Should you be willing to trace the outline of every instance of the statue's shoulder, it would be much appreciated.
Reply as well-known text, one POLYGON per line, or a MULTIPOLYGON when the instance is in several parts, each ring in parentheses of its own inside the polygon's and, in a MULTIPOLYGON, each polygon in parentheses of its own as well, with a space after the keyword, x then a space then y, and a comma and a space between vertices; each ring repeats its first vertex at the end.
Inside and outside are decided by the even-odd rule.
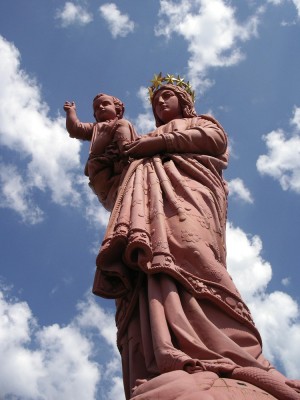
POLYGON ((218 126, 223 132, 225 132, 224 128, 222 126, 219 122, 218 120, 217 120, 212 116, 208 114, 202 114, 197 117, 201 119, 200 120, 212 122, 218 126))
POLYGON ((120 128, 120 126, 125 127, 130 127, 132 126, 131 122, 123 118, 119 119, 117 122, 117 124, 120 128))
POLYGON ((120 130, 124 132, 128 132, 125 134, 130 135, 131 139, 129 140, 133 140, 137 138, 138 136, 138 135, 133 124, 129 121, 123 118, 118 120, 115 126, 115 130, 121 128, 120 130))

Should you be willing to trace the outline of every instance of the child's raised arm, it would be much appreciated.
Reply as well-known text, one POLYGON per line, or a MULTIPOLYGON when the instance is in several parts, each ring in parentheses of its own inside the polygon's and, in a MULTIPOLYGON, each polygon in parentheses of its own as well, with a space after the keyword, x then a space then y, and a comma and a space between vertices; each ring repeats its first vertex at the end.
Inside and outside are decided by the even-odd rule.
POLYGON ((70 136, 70 137, 85 140, 91 140, 93 132, 93 128, 94 124, 92 123, 84 123, 80 122, 77 116, 75 102, 72 102, 66 101, 63 108, 66 113, 66 128, 70 136))

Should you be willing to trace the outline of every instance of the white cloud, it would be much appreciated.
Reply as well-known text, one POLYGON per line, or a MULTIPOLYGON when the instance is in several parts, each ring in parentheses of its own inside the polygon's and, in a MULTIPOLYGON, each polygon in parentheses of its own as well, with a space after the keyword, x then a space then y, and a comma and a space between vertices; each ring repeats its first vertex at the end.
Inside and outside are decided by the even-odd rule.
POLYGON ((289 136, 281 129, 273 131, 263 136, 263 140, 265 141, 268 154, 259 156, 257 163, 257 170, 263 175, 268 175, 279 181, 280 184, 283 190, 290 190, 300 194, 300 108, 295 108, 293 117, 291 122, 295 127, 295 132, 289 136))
POLYGON ((81 175, 76 178, 79 186, 79 190, 81 191, 81 195, 83 200, 80 206, 81 206, 84 211, 86 218, 91 225, 91 226, 99 228, 99 224, 106 228, 109 219, 110 213, 104 209, 100 203, 97 197, 88 185, 88 178, 81 174, 81 175))
POLYGON ((297 131, 300 132, 300 107, 295 107, 294 110, 294 114, 291 120, 291 124, 294 125, 297 131))
POLYGON ((288 277, 284 278, 281 280, 281 283, 285 286, 289 286, 290 282, 290 278, 288 277))
POLYGON ((77 325, 83 328, 93 329, 103 338, 108 345, 110 345, 114 352, 117 354, 116 341, 116 334, 115 321, 113 316, 97 305, 95 299, 90 296, 87 300, 79 303, 77 308, 78 310, 78 315, 75 320, 77 325))
POLYGON ((88 24, 89 23, 93 20, 93 16, 85 10, 82 6, 74 4, 75 3, 70 2, 66 2, 62 10, 57 10, 56 14, 56 18, 60 20, 63 27, 66 27, 73 24, 84 25, 88 24))
POLYGON ((149 100, 148 89, 145 87, 140 87, 137 93, 137 97, 142 101, 143 109, 144 107, 145 112, 140 114, 135 118, 133 122, 138 134, 143 134, 148 133, 154 130, 155 128, 155 121, 153 115, 151 104, 149 100))
POLYGON ((146 134, 154 130, 155 126, 154 120, 152 112, 145 112, 147 113, 142 113, 137 116, 134 120, 134 125, 139 135, 140 134, 146 134))
POLYGON ((97 199, 88 186, 87 181, 82 172, 83 168, 80 164, 80 153, 81 145, 80 141, 70 138, 65 128, 64 118, 60 117, 53 119, 48 115, 48 106, 42 101, 39 85, 20 67, 20 55, 15 46, 0 36, 0 90, 0 146, 4 146, 7 152, 17 156, 18 166, 6 161, 4 152, 1 160, 0 187, 0 207, 7 207, 17 212, 25 222, 33 224, 42 221, 43 213, 33 199, 33 193, 38 190, 46 193, 54 203, 64 206, 78 206, 85 210, 86 217, 92 222, 96 221, 106 226, 108 215, 100 205, 97 199))
POLYGON ((264 354, 271 362, 276 363, 284 368, 286 375, 290 378, 299 378, 300 372, 300 348, 297 344, 300 340, 300 332, 299 305, 288 294, 277 291, 268 294, 267 288, 272 276, 272 272, 271 265, 262 258, 262 240, 257 236, 251 237, 240 229, 228 223, 227 231, 228 269, 247 304, 251 310, 256 324, 261 334, 264 346, 263 349, 264 354), (289 340, 285 340, 288 336, 289 340))
POLYGON ((112 379, 113 383, 113 387, 112 388, 109 392, 107 398, 107 400, 120 400, 124 398, 124 392, 123 381, 122 379, 117 377, 113 377, 112 379))
POLYGON ((257 236, 249 237, 239 228, 235 228, 230 224, 227 225, 227 241, 228 263, 229 269, 234 278, 234 280, 246 301, 247 302, 253 298, 258 292, 264 292, 272 276, 272 272, 271 265, 267 262, 263 260, 260 254, 262 250, 262 244, 261 239, 257 236))
POLYGON ((244 57, 238 46, 239 42, 247 40, 256 35, 256 31, 259 20, 259 15, 262 11, 262 7, 258 9, 256 14, 240 24, 237 21, 234 8, 229 5, 229 2, 222 0, 196 0, 192 2, 187 0, 174 1, 170 0, 160 0, 159 20, 155 31, 156 35, 164 35, 169 39, 174 32, 182 37, 188 42, 188 52, 191 54, 188 62, 188 74, 193 86, 202 90, 212 83, 206 77, 207 70, 211 67, 222 67, 234 65, 241 61, 244 57))
POLYGON ((30 224, 34 224, 43 221, 43 214, 42 210, 32 202, 30 194, 30 188, 28 184, 24 182, 20 173, 14 165, 0 163, 0 208, 9 208, 17 212, 21 217, 23 222, 26 222, 30 224))
POLYGON ((39 87, 20 67, 20 55, 17 49, 0 36, 0 56, 2 61, 0 69, 0 83, 1 87, 0 100, 0 118, 1 122, 0 131, 0 144, 12 151, 19 153, 20 157, 27 165, 26 175, 22 175, 24 183, 41 190, 50 189, 52 200, 64 205, 71 196, 74 201, 78 201, 78 195, 74 190, 72 183, 73 177, 72 169, 79 167, 79 157, 80 143, 69 138, 64 127, 63 118, 51 119, 48 115, 48 108, 41 98, 39 87))
POLYGON ((142 101, 142 104, 144 109, 152 112, 152 108, 151 103, 149 97, 148 88, 146 87, 141 86, 138 91, 137 93, 137 97, 142 101))
POLYGON ((124 400, 123 390, 121 390, 120 365, 115 343, 115 333, 114 316, 101 309, 91 297, 80 303, 78 314, 71 323, 63 327, 56 324, 42 328, 38 326, 27 303, 9 299, 0 291, 0 350, 1 360, 6 360, 0 364, 0 397, 46 399, 64 400, 69 398, 80 400, 90 400, 104 398, 118 400, 124 400), (114 365, 108 376, 104 372, 108 364, 114 365), (97 349, 102 343, 101 355, 97 349))
POLYGON ((264 353, 272 363, 277 363, 284 367, 286 376, 290 378, 299 378, 300 372, 300 364, 299 360, 300 354, 300 349, 298 345, 300 338, 299 305, 286 293, 277 291, 255 298, 249 304, 255 320, 263 339, 264 347, 264 353))
POLYGON ((300 0, 293 0, 293 2, 297 10, 298 16, 299 18, 300 16, 300 0))
POLYGON ((267 0, 267 2, 273 4, 273 5, 277 5, 281 4, 286 0, 267 0))
POLYGON ((105 20, 108 24, 111 33, 114 39, 119 36, 124 37, 130 33, 134 31, 135 26, 134 22, 130 20, 129 16, 126 14, 122 14, 114 3, 106 3, 99 7, 100 14, 105 20))
POLYGON ((42 367, 45 375, 38 380, 38 389, 44 394, 46 398, 67 399, 65 398, 91 399, 95 398, 97 386, 100 377, 99 366, 91 360, 92 352, 92 348, 91 344, 77 328, 76 326, 69 326, 61 327, 57 324, 43 328, 37 333, 38 345, 39 347, 37 351, 41 356, 43 362, 42 367))
POLYGON ((238 178, 235 178, 228 182, 229 190, 229 195, 233 197, 234 198, 240 199, 245 202, 248 203, 253 203, 253 198, 249 190, 245 185, 242 179, 238 178))

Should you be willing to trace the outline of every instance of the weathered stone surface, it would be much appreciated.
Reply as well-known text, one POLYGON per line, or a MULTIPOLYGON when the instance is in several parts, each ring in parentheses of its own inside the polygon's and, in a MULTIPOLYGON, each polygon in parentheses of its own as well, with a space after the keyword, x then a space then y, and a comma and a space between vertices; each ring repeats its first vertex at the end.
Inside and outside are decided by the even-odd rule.
POLYGON ((219 378, 216 374, 209 372, 202 372, 194 374, 188 374, 183 371, 175 371, 163 375, 141 385, 133 392, 132 400, 156 400, 160 399, 165 400, 276 400, 276 398, 264 391, 248 383, 242 381, 224 378, 219 378))

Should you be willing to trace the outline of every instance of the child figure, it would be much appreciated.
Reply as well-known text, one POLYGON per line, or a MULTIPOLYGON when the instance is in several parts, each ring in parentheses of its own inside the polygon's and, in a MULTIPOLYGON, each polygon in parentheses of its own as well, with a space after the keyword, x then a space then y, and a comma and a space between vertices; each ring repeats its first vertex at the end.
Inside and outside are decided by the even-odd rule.
POLYGON ((93 99, 93 110, 96 123, 84 123, 79 120, 77 116, 75 103, 66 101, 64 105, 64 109, 66 113, 66 127, 70 137, 85 140, 91 141, 89 155, 85 169, 85 174, 89 177, 90 181, 89 185, 97 195, 101 203, 105 206, 109 190, 114 183, 117 183, 115 178, 123 172, 124 168, 128 162, 128 157, 123 157, 123 150, 126 143, 130 143, 138 137, 131 123, 123 118, 124 110, 124 105, 118 98, 101 93, 93 99))

